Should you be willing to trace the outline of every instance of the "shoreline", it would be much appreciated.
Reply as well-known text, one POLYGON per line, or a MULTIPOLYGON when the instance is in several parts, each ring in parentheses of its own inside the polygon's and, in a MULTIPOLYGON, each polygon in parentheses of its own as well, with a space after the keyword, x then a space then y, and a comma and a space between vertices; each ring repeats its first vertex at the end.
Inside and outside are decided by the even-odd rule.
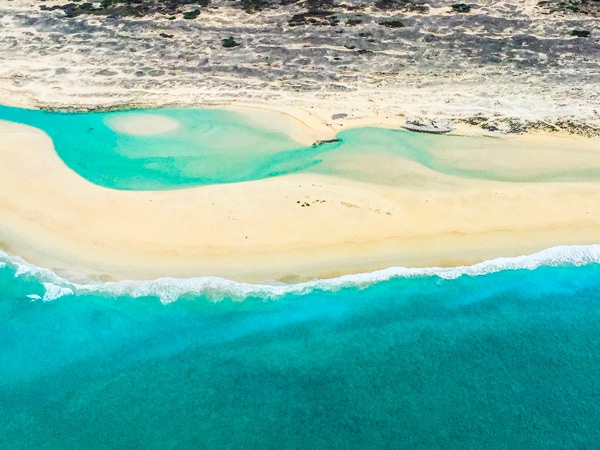
MULTIPOLYGON (((559 245, 584 245, 600 243, 600 184, 593 182, 557 182, 513 183, 452 177, 415 164, 410 160, 400 161, 407 175, 421 181, 414 185, 386 186, 309 172, 235 184, 207 186, 173 191, 116 191, 91 184, 67 168, 54 151, 49 138, 41 131, 21 125, 0 121, 0 180, 1 248, 41 267, 45 267, 70 280, 91 282, 125 279, 155 279, 168 276, 182 278, 217 275, 238 282, 297 282, 397 267, 451 267, 475 264, 485 260, 529 254, 559 245), (311 208, 299 208, 300 200, 311 204, 311 208), (28 150, 15 153, 16 148, 28 150)), ((547 134, 501 137, 511 147, 515 141, 537 151, 557 135, 547 134)), ((555 150, 554 158, 572 159, 564 144, 589 145, 588 152, 600 151, 592 139, 565 135, 555 150)), ((297 129, 306 128, 306 139, 315 137, 310 114, 303 113, 297 129)), ((262 115, 262 120, 272 121, 274 111, 262 115)), ((516 167, 527 167, 528 161, 515 161, 516 167)), ((587 158, 576 164, 585 165, 587 158)))
MULTIPOLYGON (((405 122, 413 120, 425 123, 440 121, 449 123, 455 129, 448 134, 470 134, 496 136, 507 136, 546 133, 566 134, 591 138, 600 137, 600 117, 595 109, 591 114, 577 114, 575 109, 571 108, 563 114, 555 114, 548 110, 532 113, 522 109, 500 113, 492 109, 488 111, 467 108, 451 113, 441 111, 442 98, 435 98, 433 104, 428 107, 424 106, 417 111, 404 105, 398 106, 394 100, 394 90, 367 92, 360 100, 354 91, 348 100, 333 92, 320 93, 273 91, 264 92, 259 98, 246 97, 243 92, 227 91, 216 95, 212 92, 199 91, 192 88, 180 88, 166 93, 152 93, 141 101, 139 93, 126 98, 120 93, 115 99, 102 93, 87 98, 78 92, 68 95, 64 93, 54 94, 47 90, 43 92, 21 92, 3 87, 0 82, 0 105, 53 112, 70 113, 85 113, 177 108, 199 108, 240 110, 253 109, 278 112, 309 123, 309 127, 326 132, 325 136, 334 136, 327 129, 336 133, 345 129, 370 126, 384 128, 402 128, 405 122), (165 97, 176 98, 165 102, 165 97)), ((419 91, 419 97, 428 93, 419 91)))
POLYGON ((512 270, 535 270, 539 268, 566 267, 580 267, 592 264, 600 264, 600 244, 584 245, 577 245, 553 247, 530 254, 513 257, 503 257, 487 260, 472 265, 445 267, 417 267, 411 268, 394 266, 369 272, 362 272, 321 279, 301 280, 296 283, 285 283, 279 282, 265 283, 239 282, 216 276, 183 278, 165 277, 156 279, 124 280, 113 281, 107 280, 97 280, 84 283, 66 279, 48 269, 36 266, 27 262, 20 257, 8 254, 0 250, 0 269, 6 266, 12 266, 16 273, 29 273, 35 275, 44 285, 45 291, 44 295, 34 294, 27 295, 33 300, 51 301, 72 294, 82 295, 99 292, 121 295, 126 293, 134 298, 152 296, 158 297, 163 304, 170 303, 185 295, 204 295, 213 301, 228 298, 235 301, 257 296, 266 299, 274 299, 287 294, 303 295, 316 290, 329 291, 345 288, 355 287, 364 288, 374 284, 399 278, 438 277, 444 280, 452 280, 462 276, 477 277, 512 270))

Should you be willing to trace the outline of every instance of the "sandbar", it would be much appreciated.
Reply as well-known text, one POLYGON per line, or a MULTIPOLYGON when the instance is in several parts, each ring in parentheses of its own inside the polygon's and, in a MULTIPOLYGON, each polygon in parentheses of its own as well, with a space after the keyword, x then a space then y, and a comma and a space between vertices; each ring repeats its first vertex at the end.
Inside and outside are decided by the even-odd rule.
POLYGON ((148 114, 137 112, 131 112, 108 117, 105 121, 106 125, 110 128, 120 133, 140 136, 161 134, 176 130, 180 125, 176 120, 169 117, 158 114, 148 114))
MULTIPOLYGON (((36 128, 0 121, 0 248, 75 281, 217 276, 244 282, 296 282, 398 266, 411 267, 448 266, 470 264, 497 257, 527 254, 557 245, 591 244, 600 242, 600 183, 589 179, 557 182, 507 182, 446 175, 407 159, 395 161, 395 178, 404 182, 386 184, 313 173, 301 173, 242 183, 209 186, 170 191, 119 191, 96 186, 70 170, 57 155, 49 137, 36 128)), ((517 157, 515 148, 535 151, 535 166, 555 169, 565 163, 567 167, 600 166, 600 146, 593 139, 548 134, 494 138, 494 152, 481 150, 483 157, 471 159, 466 150, 449 145, 446 157, 458 164, 477 164, 483 168, 489 158, 490 169, 503 164, 511 170, 531 170, 532 157, 517 157), (498 140, 506 143, 506 156, 500 155, 498 140), (545 158, 544 150, 550 141, 556 143, 548 150, 553 157, 545 158)), ((317 134, 328 135, 311 127, 310 114, 301 111, 293 132, 298 140, 309 141, 317 134)), ((282 112, 268 111, 263 120, 273 123, 273 116, 282 112)), ((290 121, 294 111, 285 111, 285 120, 290 121)), ((260 110, 251 111, 260 122, 260 110)))

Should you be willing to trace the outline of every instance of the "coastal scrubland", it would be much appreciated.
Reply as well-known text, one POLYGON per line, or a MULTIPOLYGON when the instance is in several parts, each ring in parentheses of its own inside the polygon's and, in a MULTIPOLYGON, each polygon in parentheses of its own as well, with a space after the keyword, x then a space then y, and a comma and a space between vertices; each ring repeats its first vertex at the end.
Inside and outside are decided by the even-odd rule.
POLYGON ((0 5, 2 19, 0 95, 4 103, 60 109, 88 109, 175 104, 202 105, 246 102, 299 107, 340 128, 357 117, 401 121, 408 118, 463 120, 491 131, 522 132, 529 129, 566 130, 594 136, 600 123, 598 78, 600 74, 600 47, 599 2, 595 0, 547 1, 484 1, 466 4, 449 1, 334 1, 202 0, 70 2, 66 0, 13 0, 0 5))

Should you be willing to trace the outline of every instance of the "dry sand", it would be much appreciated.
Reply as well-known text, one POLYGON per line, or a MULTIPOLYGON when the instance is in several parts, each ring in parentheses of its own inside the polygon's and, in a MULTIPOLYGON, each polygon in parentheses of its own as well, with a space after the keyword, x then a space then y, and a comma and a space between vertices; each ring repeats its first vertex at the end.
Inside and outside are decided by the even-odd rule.
MULTIPOLYGON (((411 182, 386 185, 354 181, 338 177, 309 174, 298 174, 244 183, 155 192, 132 192, 111 190, 91 184, 67 168, 54 151, 51 140, 38 129, 0 121, 0 247, 35 264, 47 267, 73 280, 147 279, 165 276, 183 277, 217 275, 238 281, 267 282, 276 280, 290 282, 397 266, 415 267, 468 264, 496 257, 521 255, 561 244, 588 244, 600 242, 600 182, 561 182, 513 183, 470 179, 443 175, 409 160, 396 161, 397 176, 411 182)), ((472 149, 471 155, 449 145, 447 159, 493 169, 504 161, 510 170, 531 170, 531 158, 516 158, 514 148, 530 149, 538 167, 600 167, 600 150, 597 141, 583 138, 527 135, 503 140, 509 158, 485 149, 472 149), (556 144, 544 154, 549 139, 556 144)), ((260 113, 256 108, 251 113, 258 122, 278 123, 276 116, 289 125, 298 141, 310 141, 317 135, 327 137, 333 133, 305 112, 297 114, 302 118, 291 127, 293 111, 260 113)), ((389 164, 383 160, 369 164, 389 164)))

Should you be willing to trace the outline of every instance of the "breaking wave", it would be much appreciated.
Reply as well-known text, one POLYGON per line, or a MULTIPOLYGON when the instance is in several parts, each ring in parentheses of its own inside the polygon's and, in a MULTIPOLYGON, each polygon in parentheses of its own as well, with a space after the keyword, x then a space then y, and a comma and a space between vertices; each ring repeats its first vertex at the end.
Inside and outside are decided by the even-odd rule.
POLYGON ((330 292, 350 287, 365 288, 371 285, 397 278, 437 277, 443 279, 453 279, 463 276, 480 276, 507 270, 527 269, 532 270, 542 266, 552 267, 563 266, 581 266, 600 262, 600 244, 582 246, 557 246, 529 255, 514 257, 503 257, 489 260, 469 266, 416 268, 394 267, 367 273, 355 274, 326 279, 320 279, 294 284, 275 283, 271 284, 254 284, 237 282, 218 277, 201 277, 181 279, 168 277, 151 280, 128 280, 86 284, 71 282, 49 270, 28 263, 19 257, 0 251, 0 268, 7 266, 13 268, 15 278, 24 277, 35 278, 44 288, 44 295, 36 294, 27 295, 34 300, 51 301, 65 296, 99 294, 113 296, 127 296, 135 298, 148 297, 158 297, 162 303, 170 303, 182 297, 202 296, 212 301, 218 301, 226 298, 239 301, 253 296, 267 300, 276 299, 288 294, 302 295, 317 291, 330 292))

